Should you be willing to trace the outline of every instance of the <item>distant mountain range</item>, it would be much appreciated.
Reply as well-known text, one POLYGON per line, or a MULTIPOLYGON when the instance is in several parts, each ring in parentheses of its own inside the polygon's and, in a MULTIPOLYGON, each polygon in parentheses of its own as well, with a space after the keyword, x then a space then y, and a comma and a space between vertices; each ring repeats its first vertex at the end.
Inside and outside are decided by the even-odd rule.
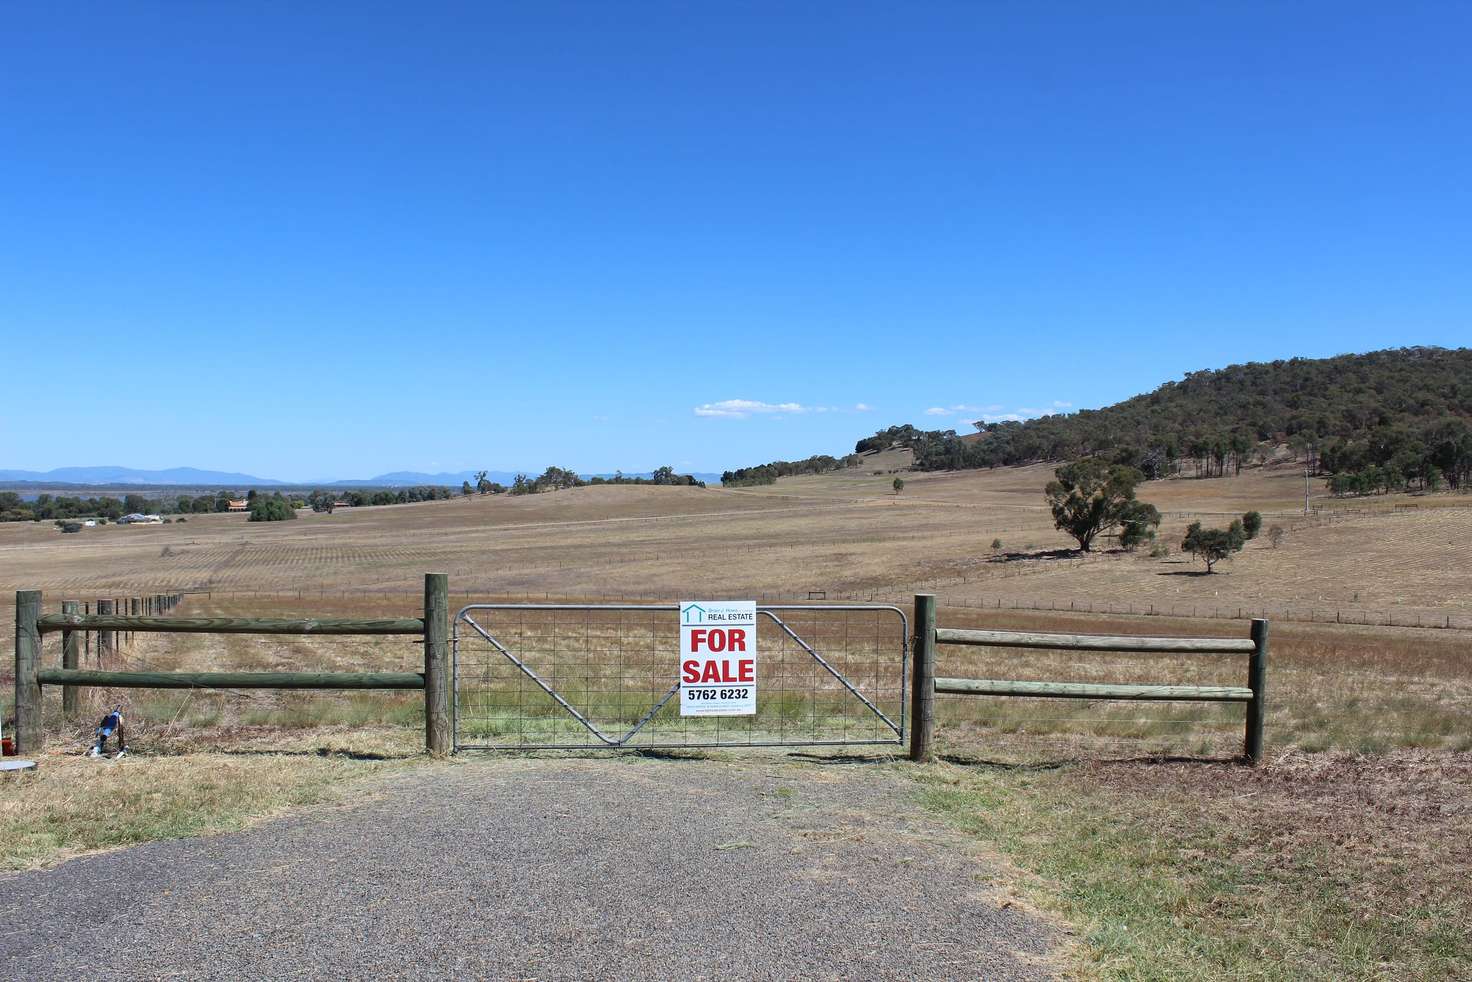
MULTIPOLYGON (((240 488, 281 486, 304 487, 403 487, 427 485, 459 486, 466 481, 475 482, 477 471, 429 473, 404 471, 390 472, 367 479, 348 479, 296 482, 265 478, 239 473, 214 471, 183 467, 160 470, 146 470, 115 466, 60 467, 51 471, 0 470, 0 482, 13 483, 93 485, 100 486, 135 485, 165 485, 240 488)), ((488 471, 487 480, 510 485, 519 472, 507 471, 488 471)), ((719 474, 696 473, 695 478, 711 482, 719 481, 719 474)), ((585 479, 597 476, 611 478, 613 474, 581 474, 585 479)), ((629 472, 627 477, 650 477, 649 473, 629 472)))
POLYGON ((88 467, 62 467, 50 471, 0 470, 0 481, 95 485, 186 485, 190 486, 213 485, 257 486, 281 485, 288 482, 260 478, 246 474, 205 470, 187 467, 172 468, 163 470, 142 470, 118 466, 92 466, 88 467))

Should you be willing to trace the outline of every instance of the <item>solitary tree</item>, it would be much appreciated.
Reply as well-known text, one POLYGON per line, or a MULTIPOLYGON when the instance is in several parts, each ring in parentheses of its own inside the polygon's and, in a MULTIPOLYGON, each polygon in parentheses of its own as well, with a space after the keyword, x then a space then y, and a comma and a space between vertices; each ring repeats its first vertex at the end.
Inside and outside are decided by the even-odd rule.
POLYGON ((1134 551, 1140 544, 1153 540, 1156 534, 1155 530, 1161 521, 1161 516, 1156 506, 1136 500, 1127 503, 1121 512, 1119 541, 1121 546, 1128 551, 1134 551))
POLYGON ((904 487, 905 482, 900 478, 896 477, 892 482, 892 486, 895 494, 900 494, 904 487))
POLYGON ((1249 540, 1256 538, 1262 526, 1262 517, 1258 511, 1249 511, 1243 515, 1241 522, 1246 539, 1249 540))
POLYGON ((461 496, 471 496, 474 492, 469 481, 462 481, 461 496))
POLYGON ((1242 523, 1235 520, 1228 529, 1203 529, 1198 521, 1189 526, 1182 544, 1182 549, 1205 562, 1208 574, 1213 573, 1214 564, 1241 550, 1246 539, 1242 523))
POLYGON ((1153 517, 1136 509, 1135 488, 1144 478, 1135 468, 1109 463, 1098 458, 1088 458, 1057 468, 1054 480, 1047 485, 1046 493, 1057 528, 1077 539, 1081 551, 1088 552, 1095 537, 1127 520, 1147 526, 1159 523, 1159 513, 1150 507, 1153 517))
POLYGON ((479 494, 484 495, 490 493, 490 483, 487 478, 487 472, 483 470, 476 473, 476 489, 479 494))

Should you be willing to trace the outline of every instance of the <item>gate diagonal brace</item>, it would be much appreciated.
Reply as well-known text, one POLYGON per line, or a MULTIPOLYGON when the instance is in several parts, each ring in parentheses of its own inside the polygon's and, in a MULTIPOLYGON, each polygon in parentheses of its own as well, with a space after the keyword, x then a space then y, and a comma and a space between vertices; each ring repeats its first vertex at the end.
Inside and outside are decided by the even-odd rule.
POLYGON ((607 735, 569 703, 514 654, 483 628, 468 614, 462 614, 461 618, 546 693, 594 736, 605 744, 614 747, 621 746, 638 733, 679 691, 678 680, 663 696, 631 729, 619 737, 611 737, 607 735))
POLYGON ((902 735, 900 730, 891 719, 823 658, 818 651, 804 640, 783 621, 769 610, 758 609, 758 614, 768 617, 850 692, 858 699, 876 716, 897 735, 902 735))

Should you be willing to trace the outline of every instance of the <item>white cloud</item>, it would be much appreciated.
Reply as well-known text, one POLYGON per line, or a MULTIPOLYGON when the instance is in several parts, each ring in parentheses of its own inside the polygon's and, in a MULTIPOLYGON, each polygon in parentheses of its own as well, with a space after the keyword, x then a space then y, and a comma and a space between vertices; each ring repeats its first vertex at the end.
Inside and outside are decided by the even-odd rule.
POLYGON ((860 412, 872 412, 872 407, 864 403, 857 403, 850 410, 840 406, 818 405, 807 405, 795 402, 769 403, 755 400, 731 399, 699 405, 693 409, 694 414, 702 417, 725 418, 747 418, 754 415, 762 415, 779 418, 791 415, 860 412))
POLYGON ((924 410, 924 415, 935 416, 949 416, 953 415, 970 418, 1000 411, 1003 407, 999 405, 980 406, 965 404, 956 404, 948 407, 931 407, 924 410))
POLYGON ((1064 401, 1054 400, 1051 405, 1055 408, 1061 409, 1072 408, 1073 404, 1068 401, 1064 401))
POLYGON ((772 415, 777 416, 804 413, 810 411, 808 407, 792 402, 774 404, 754 400, 730 399, 701 405, 694 408, 693 412, 696 416, 722 418, 746 418, 752 415, 772 415))

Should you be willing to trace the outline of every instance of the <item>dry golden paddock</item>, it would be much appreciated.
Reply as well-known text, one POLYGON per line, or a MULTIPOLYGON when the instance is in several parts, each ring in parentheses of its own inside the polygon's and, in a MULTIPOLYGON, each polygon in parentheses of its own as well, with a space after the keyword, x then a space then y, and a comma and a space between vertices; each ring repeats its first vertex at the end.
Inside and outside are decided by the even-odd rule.
POLYGON ((286 523, 251 524, 241 514, 189 516, 187 523, 162 526, 105 526, 66 536, 47 524, 0 524, 0 587, 45 589, 49 600, 158 592, 415 592, 424 571, 447 571, 456 592, 496 595, 631 596, 673 598, 698 594, 806 598, 810 591, 903 597, 931 584, 944 602, 1153 606, 1187 615, 1240 607, 1335 619, 1335 612, 1389 612, 1399 624, 1472 614, 1472 578, 1466 570, 1472 499, 1461 495, 1334 501, 1314 488, 1320 518, 1302 516, 1303 479, 1290 468, 1213 480, 1176 480, 1146 484, 1140 494, 1166 513, 1160 539, 1173 546, 1190 520, 1223 524, 1251 507, 1288 531, 1277 550, 1261 537, 1209 577, 1182 555, 1160 559, 1103 550, 1083 559, 1042 555, 1073 544, 1053 527, 1041 493, 1052 469, 1039 467, 935 474, 906 473, 903 493, 891 492, 892 476, 861 469, 742 490, 597 485, 532 496, 477 496, 453 501, 342 510, 286 523))
MULTIPOLYGON (((901 494, 890 486, 904 455, 893 452, 856 469, 747 489, 596 485, 530 496, 475 496, 454 501, 343 510, 282 523, 250 523, 239 514, 203 515, 165 526, 105 526, 66 536, 45 524, 0 525, 0 587, 44 589, 48 610, 65 600, 181 591, 184 614, 254 616, 301 614, 375 616, 415 612, 424 571, 447 572, 456 603, 474 599, 759 597, 765 599, 873 599, 904 604, 917 589, 938 593, 943 626, 1017 626, 1142 633, 1243 635, 1254 613, 1274 620, 1270 740, 1313 748, 1469 747, 1472 663, 1472 629, 1472 579, 1466 564, 1472 497, 1451 495, 1335 501, 1313 484, 1315 516, 1303 516, 1303 476, 1291 466, 1249 470, 1237 478, 1151 482, 1139 494, 1166 514, 1159 539, 1173 548, 1164 558, 1103 547, 1086 557, 1066 551, 1072 542, 1054 529, 1041 492, 1050 466, 934 474, 905 472, 901 494), (1190 520, 1222 525, 1249 508, 1286 532, 1275 549, 1264 534, 1209 576, 1174 547, 1190 520)), ((976 729, 1060 738, 1083 728, 1094 737, 1163 738, 1168 749, 1223 749, 1237 739, 1236 709, 1156 706, 1143 718, 1135 704, 1059 704, 1026 700, 946 700, 954 739, 976 729)), ((411 646, 362 641, 139 636, 128 657, 161 668, 400 667, 411 646)), ((1240 685, 1240 666, 1097 658, 1067 663, 1060 657, 944 649, 941 674, 1140 681, 1140 671, 1240 685)), ((385 697, 250 693, 232 702, 253 718, 310 722, 313 707, 337 698, 371 706, 385 697)))
MULTIPOLYGON (((65 536, 46 525, 0 525, 0 587, 44 590, 49 611, 65 600, 182 591, 181 616, 378 616, 416 613, 425 571, 448 572, 455 604, 490 598, 868 597, 903 604, 919 589, 939 595, 941 625, 1189 635, 1246 635, 1246 617, 1265 612, 1273 622, 1266 763, 1255 769, 1233 763, 1243 732, 1240 706, 939 698, 941 764, 909 769, 922 802, 1018 869, 1016 890, 1078 928, 1080 976, 1138 977, 1175 965, 1181 977, 1458 978, 1472 971, 1472 910, 1464 891, 1472 869, 1472 629, 1472 577, 1467 566, 1472 497, 1447 495, 1333 502, 1314 484, 1315 518, 1303 517, 1303 476, 1287 467, 1227 479, 1156 482, 1140 490, 1167 515, 1160 534, 1172 554, 1069 554, 1042 501, 1050 467, 944 474, 905 473, 902 494, 891 491, 898 454, 857 470, 742 490, 615 486, 343 511, 275 524, 250 524, 240 515, 199 515, 169 526, 105 527, 65 536), (1249 508, 1286 530, 1278 549, 1262 537, 1209 577, 1175 548, 1190 520, 1222 525, 1249 508)), ((214 830, 372 786, 368 776, 408 765, 424 742, 418 693, 85 691, 82 715, 66 721, 50 688, 45 719, 50 746, 26 795, 0 796, 0 856, 10 869, 49 864, 69 855, 154 838, 214 830), (127 707, 137 758, 107 765, 79 758, 99 712, 116 702, 127 707)), ((411 639, 140 635, 108 667, 169 669, 416 669, 422 654, 411 639)), ((1243 660, 1074 655, 941 648, 940 674, 980 677, 1243 684, 1243 660)))

